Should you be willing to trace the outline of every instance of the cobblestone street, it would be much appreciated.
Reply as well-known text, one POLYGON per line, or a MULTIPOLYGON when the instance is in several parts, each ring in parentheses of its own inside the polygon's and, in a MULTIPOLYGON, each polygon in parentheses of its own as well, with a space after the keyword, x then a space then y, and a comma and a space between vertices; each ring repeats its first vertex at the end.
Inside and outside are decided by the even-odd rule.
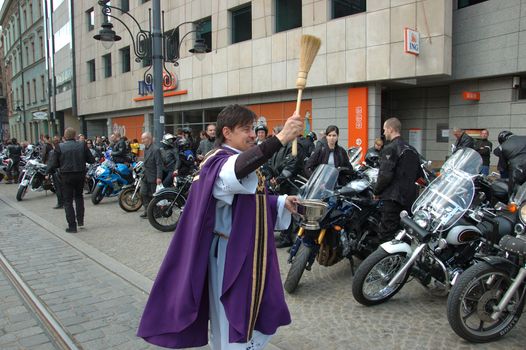
MULTIPOLYGON (((52 193, 28 193, 22 202, 15 201, 16 185, 0 185, 0 251, 29 286, 83 349, 149 349, 148 344, 135 337, 136 328, 151 285, 173 234, 158 232, 136 213, 126 213, 119 208, 116 198, 105 199, 95 207, 86 195, 86 227, 71 235, 64 232, 66 225, 64 211, 51 209, 57 201, 52 193)), ((523 316, 516 328, 498 343, 474 345, 461 340, 450 328, 446 316, 446 298, 432 296, 415 282, 410 283, 388 303, 368 309, 355 302, 351 292, 352 277, 349 263, 343 262, 327 268, 315 264, 310 272, 306 270, 295 295, 286 295, 293 322, 290 326, 281 328, 271 342, 270 349, 294 350, 299 349, 484 349, 524 349, 526 322, 523 316)), ((54 349, 55 345, 37 319, 25 305, 4 275, 0 272, 0 349, 54 349)), ((286 250, 279 250, 281 272, 283 279, 288 271, 286 250)))

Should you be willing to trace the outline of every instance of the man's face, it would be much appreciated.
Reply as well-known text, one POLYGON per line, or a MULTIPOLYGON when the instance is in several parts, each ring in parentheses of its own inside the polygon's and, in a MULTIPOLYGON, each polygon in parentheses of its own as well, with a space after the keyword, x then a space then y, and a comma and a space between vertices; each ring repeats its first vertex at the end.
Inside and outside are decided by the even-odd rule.
POLYGON ((81 142, 85 141, 85 137, 86 136, 83 135, 79 136, 79 141, 83 141, 81 142))
POLYGON ((386 140, 391 141, 392 137, 393 128, 386 126, 385 122, 383 128, 386 140))
POLYGON ((215 136, 216 131, 216 127, 213 125, 209 125, 207 128, 206 132, 209 138, 214 138, 215 136))
POLYGON ((260 140, 264 140, 266 135, 265 136, 265 131, 263 130, 258 130, 257 133, 257 139, 260 140))
POLYGON ((249 149, 254 145, 256 136, 252 127, 252 125, 247 125, 245 126, 236 126, 233 130, 227 127, 223 128, 223 132, 227 145, 243 152, 249 149))
POLYGON ((375 143, 374 146, 377 151, 380 151, 382 148, 383 144, 379 143, 375 143))
POLYGON ((141 139, 142 143, 146 146, 148 146, 152 143, 152 139, 149 135, 145 134, 144 133, 141 137, 141 139))
POLYGON ((462 134, 462 130, 455 130, 454 129, 453 134, 458 140, 460 138, 462 134))
POLYGON ((489 133, 487 130, 482 130, 484 131, 481 131, 480 135, 481 139, 486 140, 488 139, 489 133))

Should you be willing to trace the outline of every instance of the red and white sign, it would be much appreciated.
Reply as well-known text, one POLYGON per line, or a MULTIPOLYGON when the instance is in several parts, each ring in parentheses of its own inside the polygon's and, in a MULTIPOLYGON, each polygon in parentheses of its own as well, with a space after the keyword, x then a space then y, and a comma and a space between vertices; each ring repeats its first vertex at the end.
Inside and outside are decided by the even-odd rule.
POLYGON ((409 53, 415 55, 419 55, 420 51, 420 36, 419 32, 409 28, 405 28, 404 31, 404 52, 409 53))
POLYGON ((480 99, 480 94, 479 92, 475 92, 463 91, 462 95, 464 100, 473 101, 479 101, 480 99))

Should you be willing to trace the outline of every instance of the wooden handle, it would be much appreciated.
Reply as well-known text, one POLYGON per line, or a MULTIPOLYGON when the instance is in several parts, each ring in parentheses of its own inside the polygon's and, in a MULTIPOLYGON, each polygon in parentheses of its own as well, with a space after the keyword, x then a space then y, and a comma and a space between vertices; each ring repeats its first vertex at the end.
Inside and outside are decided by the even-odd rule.
MULTIPOLYGON (((298 113, 299 115, 301 102, 302 98, 302 95, 303 89, 298 89, 298 91, 296 107, 295 113, 298 113)), ((296 138, 293 140, 291 153, 293 157, 296 157, 297 155, 297 138, 296 138)))

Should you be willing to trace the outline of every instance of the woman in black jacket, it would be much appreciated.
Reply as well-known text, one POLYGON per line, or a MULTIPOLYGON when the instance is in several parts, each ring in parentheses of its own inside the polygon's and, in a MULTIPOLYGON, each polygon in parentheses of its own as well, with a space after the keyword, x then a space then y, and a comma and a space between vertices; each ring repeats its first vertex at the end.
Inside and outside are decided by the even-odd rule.
POLYGON ((327 127, 325 134, 325 139, 315 150, 306 162, 305 169, 306 174, 309 178, 319 164, 327 164, 335 166, 336 168, 343 167, 352 168, 346 150, 342 147, 338 145, 339 130, 337 126, 331 125, 327 127))

